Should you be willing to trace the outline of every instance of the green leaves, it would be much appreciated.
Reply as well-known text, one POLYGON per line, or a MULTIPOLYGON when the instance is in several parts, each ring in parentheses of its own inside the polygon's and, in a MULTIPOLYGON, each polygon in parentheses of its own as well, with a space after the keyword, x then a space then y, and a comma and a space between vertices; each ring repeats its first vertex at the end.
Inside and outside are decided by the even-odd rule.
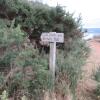
POLYGON ((3 91, 2 95, 0 96, 1 98, 1 100, 8 100, 8 95, 7 91, 3 91))
MULTIPOLYGON (((57 55, 57 66, 56 71, 57 75, 56 75, 57 77, 56 82, 57 86, 56 84, 56 89, 59 89, 61 92, 61 94, 64 90, 65 89, 67 92, 69 88, 72 93, 74 97, 75 93, 75 92, 77 85, 78 80, 82 78, 82 67, 84 66, 86 59, 86 55, 84 55, 84 53, 88 53, 88 48, 82 40, 78 39, 77 39, 75 40, 70 44, 69 43, 70 47, 70 51, 59 51, 57 55), (63 86, 65 86, 65 87, 63 90, 63 86), (59 87, 60 84, 60 89, 59 87)), ((75 96, 73 100, 77 100, 75 98, 75 96)), ((66 92, 63 93, 66 94, 66 92)))
POLYGON ((21 26, 23 30, 24 28, 24 32, 25 30, 29 35, 30 33, 32 37, 36 36, 38 37, 43 32, 49 32, 51 31, 62 32, 68 37, 73 37, 71 36, 78 35, 76 34, 73 35, 73 33, 72 31, 76 29, 77 31, 79 26, 80 27, 81 23, 80 25, 81 19, 79 15, 79 19, 78 17, 76 21, 74 17, 73 18, 73 14, 71 14, 68 12, 66 12, 64 8, 60 6, 59 5, 55 7, 51 7, 47 5, 37 2, 32 1, 32 2, 27 1, 23 0, 19 1, 21 0, 3 0, 1 1, 0 2, 3 6, 4 4, 6 9, 2 8, 4 9, 3 13, 4 12, 7 14, 2 13, 4 14, 2 15, 5 16, 7 20, 8 19, 15 20, 14 26, 17 26, 19 23, 21 26), (4 2, 6 3, 3 3, 4 2))
MULTIPOLYGON (((32 96, 37 97, 41 96, 45 91, 49 90, 53 87, 52 80, 49 70, 48 65, 49 67, 48 61, 49 58, 47 54, 41 55, 39 54, 38 50, 33 48, 33 47, 27 39, 29 37, 26 37, 25 33, 20 29, 22 29, 29 34, 31 34, 31 37, 37 36, 39 37, 40 36, 42 32, 52 32, 50 31, 63 32, 65 35, 65 39, 67 40, 71 40, 71 41, 67 46, 67 41, 66 41, 64 46, 64 50, 62 54, 60 53, 58 54, 57 63, 57 71, 56 75, 57 81, 58 82, 55 86, 62 87, 62 88, 65 92, 67 87, 68 89, 70 85, 71 90, 75 89, 81 71, 81 67, 83 64, 83 55, 85 50, 83 42, 78 40, 78 41, 71 42, 75 40, 75 36, 80 37, 76 34, 77 33, 81 34, 80 33, 80 31, 76 31, 76 33, 73 31, 78 30, 78 26, 79 20, 77 23, 73 17, 73 15, 68 12, 67 12, 60 6, 54 7, 50 7, 41 3, 35 2, 30 2, 23 0, 1 0, 0 2, 1 8, 0 13, 3 17, 3 20, 0 20, 0 67, 7 67, 12 69, 12 75, 8 80, 8 84, 7 88, 10 94, 14 95, 13 94, 13 93, 17 94, 20 90, 24 91, 24 93, 29 92, 32 96), (61 83, 60 86, 58 86, 59 82, 60 79, 61 83), (65 49, 69 46, 69 50, 65 49), (15 69, 17 69, 18 68, 17 72, 15 69), (28 76, 27 78, 25 77, 28 76)), ((0 84, 4 83, 3 82, 3 77, 1 77, 0 84)))

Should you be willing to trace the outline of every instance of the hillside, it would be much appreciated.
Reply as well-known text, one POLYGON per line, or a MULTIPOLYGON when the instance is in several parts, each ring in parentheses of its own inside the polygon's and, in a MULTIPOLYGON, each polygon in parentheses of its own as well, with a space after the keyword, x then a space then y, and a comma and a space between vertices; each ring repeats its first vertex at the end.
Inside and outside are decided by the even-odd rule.
POLYGON ((51 7, 38 2, 29 2, 26 0, 0 0, 0 96, 1 94, 0 99, 3 100, 2 98, 10 99, 15 100, 23 100, 23 98, 27 100, 43 100, 45 99, 45 95, 48 94, 48 96, 47 97, 51 99, 54 94, 56 99, 60 98, 62 99, 67 98, 70 93, 74 99, 78 98, 77 97, 76 94, 76 90, 77 84, 81 77, 82 67, 84 65, 89 51, 85 41, 82 40, 82 34, 81 19, 80 17, 76 20, 71 13, 67 12, 66 12, 64 8, 58 5, 55 7, 51 7), (45 45, 41 44, 40 37, 42 32, 59 32, 64 33, 64 43, 57 43, 57 51, 56 55, 57 55, 56 63, 55 76, 55 80, 53 80, 52 75, 50 71, 49 64, 49 45, 45 45))

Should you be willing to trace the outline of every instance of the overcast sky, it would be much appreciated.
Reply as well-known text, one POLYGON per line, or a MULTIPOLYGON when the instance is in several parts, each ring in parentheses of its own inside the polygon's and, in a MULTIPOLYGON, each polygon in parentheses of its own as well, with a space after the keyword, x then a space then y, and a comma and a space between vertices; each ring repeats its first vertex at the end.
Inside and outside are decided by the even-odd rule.
POLYGON ((51 6, 56 6, 57 4, 57 3, 63 6, 66 6, 66 10, 71 12, 71 13, 75 12, 75 15, 76 17, 81 13, 83 21, 84 27, 99 27, 100 29, 100 11, 99 13, 100 7, 100 0, 41 0, 45 3, 47 3, 51 6))
POLYGON ((60 6, 65 6, 66 7, 66 11, 69 11, 71 13, 76 13, 74 14, 76 18, 77 17, 78 17, 80 13, 82 17, 82 21, 85 28, 89 27, 96 28, 100 28, 100 11, 99 13, 100 7, 100 0, 33 0, 36 1, 41 1, 48 4, 48 5, 52 6, 56 6, 58 4, 62 5, 60 6))

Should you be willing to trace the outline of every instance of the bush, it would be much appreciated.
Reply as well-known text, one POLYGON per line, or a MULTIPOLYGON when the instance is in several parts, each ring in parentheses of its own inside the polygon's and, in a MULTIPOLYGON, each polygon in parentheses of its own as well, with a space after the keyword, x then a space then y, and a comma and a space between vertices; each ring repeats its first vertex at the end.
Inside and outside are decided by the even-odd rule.
POLYGON ((29 98, 33 98, 36 100, 43 100, 43 98, 42 98, 45 92, 45 91, 52 90, 53 87, 55 87, 55 91, 60 92, 65 95, 67 90, 66 87, 70 89, 74 95, 75 91, 75 90, 77 83, 77 82, 81 75, 81 67, 83 66, 85 57, 87 55, 84 55, 87 50, 87 49, 84 43, 81 39, 77 39, 74 41, 72 43, 69 53, 68 52, 65 56, 66 48, 64 51, 58 49, 57 59, 57 63, 56 76, 55 86, 52 85, 52 80, 51 76, 49 72, 48 65, 48 54, 46 55, 45 53, 41 55, 37 49, 34 49, 34 48, 30 42, 26 37, 24 33, 20 30, 20 26, 16 27, 18 28, 12 28, 14 27, 8 28, 7 27, 5 32, 5 28, 1 30, 2 36, 3 37, 0 37, 1 44, 0 45, 1 48, 5 47, 5 49, 3 52, 2 56, 0 56, 1 63, 3 67, 6 67, 7 66, 9 70, 8 73, 4 79, 6 83, 5 89, 6 89, 9 95, 10 96, 14 96, 14 97, 19 99, 24 95, 25 95, 29 98), (9 34, 5 35, 7 31, 7 33, 9 34))
POLYGON ((77 28, 79 23, 74 19, 72 14, 66 13, 64 9, 63 8, 59 6, 55 7, 50 7, 41 3, 33 2, 32 3, 23 1, 15 0, 2 0, 0 3, 1 6, 0 15, 3 19, 2 21, 1 19, 0 21, 2 24, 0 24, 0 67, 8 70, 0 79, 0 83, 2 90, 6 89, 8 94, 8 96, 13 96, 15 100, 20 100, 20 98, 24 95, 30 99, 41 100, 43 100, 44 93, 47 91, 51 91, 55 88, 55 92, 59 92, 63 95, 70 89, 74 96, 77 83, 81 76, 81 67, 83 66, 87 52, 87 47, 86 47, 84 42, 79 38, 81 34, 81 30, 77 28), (21 29, 30 34, 30 38, 33 38, 35 36, 39 36, 43 32, 47 32, 51 31, 62 32, 65 34, 65 42, 63 47, 63 51, 62 49, 58 49, 57 60, 56 76, 55 85, 52 84, 52 80, 51 76, 49 72, 48 63, 48 58, 49 60, 48 54, 40 54, 38 49, 35 49, 28 38, 26 33, 24 33, 21 29), (5 20, 3 24, 3 21, 5 17, 6 20, 5 20), (4 83, 3 87, 2 83, 4 83))
POLYGON ((5 91, 4 90, 1 96, 0 95, 1 100, 8 100, 8 93, 5 91))
MULTIPOLYGON (((52 32, 52 31, 65 33, 65 36, 68 37, 75 37, 75 36, 79 37, 80 35, 81 30, 79 29, 80 25, 81 18, 80 17, 76 19, 73 16, 73 14, 71 14, 63 9, 63 7, 59 6, 59 5, 55 7, 51 7, 38 2, 32 2, 34 1, 29 2, 26 0, 1 0, 0 3, 1 8, 0 13, 1 14, 0 17, 2 17, 8 19, 11 23, 10 19, 11 20, 15 19, 15 22, 14 27, 15 27, 19 24, 20 24, 22 29, 26 32, 27 32, 31 39, 37 37, 38 39, 42 32, 52 32), (80 32, 76 34, 72 31, 77 30, 80 32)), ((9 26, 8 22, 7 24, 6 22, 7 26, 9 26)))
POLYGON ((100 69, 99 67, 97 71, 94 75, 94 79, 99 82, 100 82, 100 69))
POLYGON ((94 80, 98 82, 96 83, 98 83, 96 88, 93 93, 96 99, 97 97, 97 100, 99 100, 100 98, 100 67, 99 67, 96 72, 95 72, 93 76, 94 76, 94 80))
POLYGON ((9 72, 8 70, 7 75, 0 78, 1 79, 0 84, 1 82, 1 88, 6 89, 9 95, 10 96, 14 96, 15 98, 19 98, 24 94, 30 97, 36 98, 38 94, 39 99, 40 98, 41 98, 41 94, 45 93, 44 92, 52 87, 51 84, 52 86, 50 75, 48 69, 48 55, 39 55, 39 53, 37 49, 34 49, 34 48, 25 35, 20 29, 20 26, 16 27, 18 28, 12 28, 14 27, 3 29, 2 28, 1 33, 0 42, 1 42, 0 47, 1 48, 5 47, 5 49, 0 57, 0 62, 1 66, 0 67, 2 67, 5 69, 9 69, 9 72), (2 83, 5 84, 2 88, 2 83), (7 35, 5 35, 6 33, 7 31, 7 35), (39 96, 40 94, 40 97, 39 96))
POLYGON ((69 52, 68 51, 66 56, 65 52, 67 51, 61 52, 63 51, 59 51, 57 59, 57 77, 56 81, 57 81, 56 85, 57 83, 56 87, 57 91, 59 88, 62 94, 66 94, 68 91, 69 88, 70 90, 71 91, 73 95, 75 95, 75 91, 77 86, 77 83, 80 78, 82 78, 82 67, 85 63, 86 56, 89 49, 88 48, 85 44, 85 42, 79 39, 77 39, 74 41, 73 42, 71 46, 71 50, 69 52), (60 89, 59 87, 60 85, 60 89))

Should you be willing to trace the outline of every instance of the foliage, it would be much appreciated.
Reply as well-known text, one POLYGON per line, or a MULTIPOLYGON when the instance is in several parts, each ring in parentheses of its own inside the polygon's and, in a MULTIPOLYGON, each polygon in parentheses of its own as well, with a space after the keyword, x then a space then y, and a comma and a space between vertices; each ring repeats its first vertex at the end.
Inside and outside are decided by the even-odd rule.
POLYGON ((59 5, 55 7, 50 7, 41 3, 37 2, 29 2, 26 0, 1 0, 0 3, 1 8, 0 13, 2 18, 11 19, 9 20, 15 19, 15 27, 19 24, 20 24, 23 30, 29 34, 30 38, 36 37, 40 38, 39 37, 42 32, 48 32, 52 31, 61 32, 65 33, 65 35, 70 37, 79 36, 79 34, 78 33, 73 35, 73 30, 79 30, 79 33, 82 31, 78 29, 80 26, 80 16, 76 21, 74 17, 73 19, 73 14, 71 14, 63 9, 63 7, 59 6, 59 5))
POLYGON ((8 93, 5 91, 4 90, 1 96, 0 95, 1 100, 8 100, 8 93))
POLYGON ((4 28, 0 30, 0 48, 1 50, 0 63, 1 66, 0 67, 11 67, 11 63, 14 59, 18 53, 18 51, 16 51, 20 49, 19 46, 20 46, 22 41, 24 41, 23 37, 24 35, 25 34, 21 32, 20 27, 19 25, 18 27, 14 29, 4 28), (17 47, 14 47, 15 46, 17 47))
POLYGON ((100 82, 100 69, 99 67, 97 71, 94 75, 94 79, 99 82, 100 82))
POLYGON ((27 100, 26 96, 23 96, 21 100, 27 100))
POLYGON ((30 99, 41 100, 43 100, 43 98, 45 91, 52 90, 52 88, 55 87, 55 91, 62 93, 60 94, 65 94, 68 88, 69 88, 74 95, 75 91, 75 90, 78 80, 81 76, 81 67, 83 66, 85 58, 87 54, 87 47, 86 47, 84 42, 79 38, 81 34, 81 30, 79 29, 80 19, 80 17, 76 22, 74 18, 73 19, 73 14, 68 13, 70 12, 65 12, 65 10, 60 6, 54 7, 50 7, 41 3, 35 2, 29 2, 26 0, 0 0, 0 22, 1 22, 0 26, 0 71, 4 71, 5 70, 1 70, 3 68, 8 70, 4 75, 0 76, 0 90, 4 90, 6 89, 8 93, 8 96, 13 96, 15 100, 20 100, 20 98, 24 99, 23 95, 30 99), (35 37, 35 36, 39 38, 40 34, 43 32, 49 32, 51 31, 61 32, 65 33, 65 41, 64 45, 63 50, 58 49, 57 60, 56 77, 55 84, 53 87, 52 81, 48 66, 48 54, 40 54, 38 49, 35 49, 33 45, 31 43, 29 39, 35 37), (29 36, 28 38, 27 34, 24 32, 27 32, 29 36))
POLYGON ((97 99, 98 97, 98 100, 100 99, 100 67, 99 67, 94 75, 94 80, 98 82, 98 84, 95 90, 94 89, 94 94, 97 99))
MULTIPOLYGON (((9 69, 9 71, 6 77, 1 79, 5 80, 5 81, 1 81, 6 85, 5 87, 9 95, 9 96, 19 97, 19 98, 23 96, 24 95, 29 98, 33 98, 36 100, 41 100, 45 92, 46 91, 51 90, 53 87, 51 76, 48 69, 48 55, 44 54, 39 54, 39 51, 33 47, 26 35, 20 30, 20 26, 18 24, 18 27, 14 28, 13 25, 14 21, 13 21, 10 28, 5 28, 1 29, 0 34, 1 35, 0 40, 0 48, 5 48, 3 51, 3 52, 0 57, 0 61, 3 68, 8 67, 9 69)), ((72 42, 69 53, 64 53, 67 51, 58 50, 57 62, 56 77, 55 89, 64 94, 65 94, 67 90, 66 87, 75 92, 75 89, 77 82, 81 75, 81 67, 84 63, 84 60, 86 55, 84 55, 87 50, 87 49, 84 43, 81 39, 77 39, 72 42)))
POLYGON ((9 96, 13 96, 16 97, 16 93, 19 97, 22 96, 24 94, 29 96, 30 97, 36 98, 36 95, 42 95, 43 91, 45 91, 51 88, 52 85, 51 80, 51 79, 48 68, 48 55, 43 57, 43 55, 39 55, 39 53, 37 49, 34 49, 34 48, 23 32, 20 30, 20 26, 18 24, 18 27, 14 28, 13 27, 7 28, 2 29, 0 35, 1 35, 0 40, 0 47, 1 49, 5 47, 5 51, 4 49, 3 52, 0 57, 0 68, 3 67, 1 68, 9 69, 7 76, 5 78, 4 76, 0 78, 1 80, 1 85, 0 87, 6 89, 9 95, 9 96), (25 92, 18 92, 22 90, 25 92), (3 85, 4 84, 6 85, 3 85))
MULTIPOLYGON (((61 91, 62 94, 66 94, 68 91, 69 88, 70 90, 71 91, 73 95, 75 95, 75 91, 77 86, 77 83, 80 78, 82 78, 82 67, 85 63, 86 55, 88 55, 84 53, 87 53, 89 49, 88 48, 85 44, 85 42, 79 39, 77 39, 72 43, 71 47, 72 47, 70 51, 67 53, 67 57, 65 54, 66 50, 65 52, 59 51, 57 59, 57 77, 56 81, 57 81, 56 89, 61 91)), ((74 98, 75 100, 75 97, 74 98)))
MULTIPOLYGON (((8 100, 8 95, 7 91, 4 90, 1 96, 0 95, 1 100, 8 100)), ((20 99, 23 100, 27 100, 26 96, 24 96, 20 99)))

